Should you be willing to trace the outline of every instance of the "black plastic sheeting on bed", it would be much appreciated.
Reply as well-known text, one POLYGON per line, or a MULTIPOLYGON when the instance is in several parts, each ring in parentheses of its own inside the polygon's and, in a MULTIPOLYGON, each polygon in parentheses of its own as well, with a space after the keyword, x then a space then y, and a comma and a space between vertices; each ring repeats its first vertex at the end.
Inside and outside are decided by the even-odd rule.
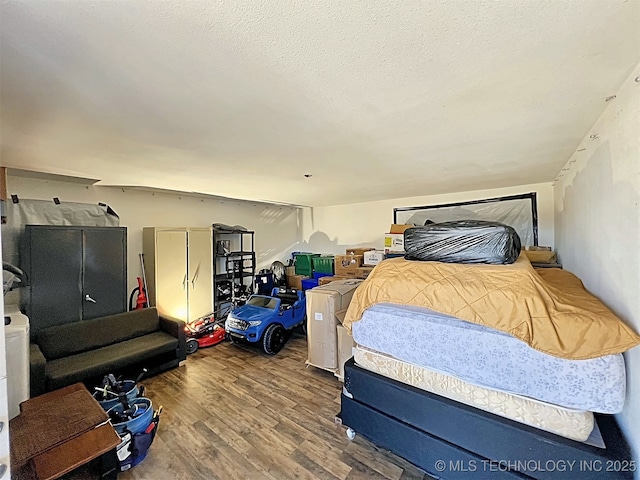
POLYGON ((409 260, 432 261, 451 263, 460 263, 511 264, 515 262, 521 252, 521 241, 516 231, 511 227, 500 223, 475 220, 460 220, 409 228, 404 233, 405 258, 409 260))

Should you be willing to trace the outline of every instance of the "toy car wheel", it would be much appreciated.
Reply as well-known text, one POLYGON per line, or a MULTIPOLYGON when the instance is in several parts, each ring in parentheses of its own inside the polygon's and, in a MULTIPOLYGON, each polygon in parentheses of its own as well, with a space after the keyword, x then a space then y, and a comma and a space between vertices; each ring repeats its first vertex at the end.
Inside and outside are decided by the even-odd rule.
POLYGON ((307 327, 306 318, 305 316, 305 320, 294 328, 292 331, 299 335, 303 336, 307 336, 307 327))
POLYGON ((272 324, 267 329, 264 334, 262 343, 263 345, 263 349, 266 353, 270 355, 274 355, 280 351, 283 347, 286 341, 286 332, 284 328, 280 325, 272 324))
POLYGON ((186 352, 187 354, 191 354, 197 351, 199 345, 198 344, 197 340, 193 339, 189 339, 186 343, 186 352))

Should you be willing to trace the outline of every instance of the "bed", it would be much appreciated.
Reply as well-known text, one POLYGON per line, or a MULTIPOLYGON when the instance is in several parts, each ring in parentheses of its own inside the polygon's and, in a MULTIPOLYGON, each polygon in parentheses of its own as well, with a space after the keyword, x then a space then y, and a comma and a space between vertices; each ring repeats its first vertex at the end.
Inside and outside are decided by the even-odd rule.
POLYGON ((619 413, 624 405, 626 382, 624 361, 621 354, 608 355, 586 360, 570 360, 548 355, 531 348, 523 342, 501 331, 443 315, 426 308, 385 304, 376 304, 364 312, 361 320, 353 325, 352 334, 356 344, 406 362, 457 377, 469 383, 527 397, 566 408, 604 413, 619 413))
POLYGON ((386 449, 404 458, 434 477, 440 479, 517 479, 568 480, 632 479, 634 466, 628 447, 612 415, 596 414, 595 420, 605 448, 568 439, 464 404, 411 386, 361 368, 351 359, 345 365, 345 380, 340 413, 335 420, 348 428, 347 433, 362 435, 380 448, 386 449))
POLYGON ((525 397, 487 388, 469 383, 456 377, 437 372, 418 365, 411 364, 372 350, 357 345, 354 352, 354 361, 359 367, 397 381, 503 417, 578 441, 587 441, 594 427, 594 417, 591 411, 567 409, 525 397))
POLYGON ((339 418, 345 425, 381 446, 397 453, 438 478, 603 478, 632 478, 633 462, 612 415, 623 408, 626 384, 622 352, 640 343, 640 338, 584 289, 579 279, 565 272, 536 273, 523 255, 514 265, 454 265, 393 259, 380 263, 356 292, 343 323, 356 341, 355 358, 345 368, 345 386, 339 418), (571 469, 559 470, 561 461, 573 462, 571 469), (495 471, 480 470, 477 466, 496 467, 495 471), (445 469, 440 469, 437 460, 445 460, 445 469), (545 469, 539 463, 550 462, 545 469))

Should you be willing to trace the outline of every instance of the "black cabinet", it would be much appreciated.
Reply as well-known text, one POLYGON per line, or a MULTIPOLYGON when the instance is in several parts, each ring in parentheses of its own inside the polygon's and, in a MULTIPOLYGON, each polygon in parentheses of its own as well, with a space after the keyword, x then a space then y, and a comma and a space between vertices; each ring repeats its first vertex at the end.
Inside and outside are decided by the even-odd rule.
POLYGON ((22 304, 30 321, 32 334, 47 327, 123 312, 127 309, 126 240, 126 227, 89 227, 26 225, 21 247, 20 264, 28 275, 29 285, 22 291, 22 304))
POLYGON ((214 269, 213 273, 214 281, 214 311, 223 318, 234 304, 241 304, 252 293, 256 267, 256 258, 254 242, 255 231, 217 229, 213 227, 213 246, 214 250, 213 263, 214 269))

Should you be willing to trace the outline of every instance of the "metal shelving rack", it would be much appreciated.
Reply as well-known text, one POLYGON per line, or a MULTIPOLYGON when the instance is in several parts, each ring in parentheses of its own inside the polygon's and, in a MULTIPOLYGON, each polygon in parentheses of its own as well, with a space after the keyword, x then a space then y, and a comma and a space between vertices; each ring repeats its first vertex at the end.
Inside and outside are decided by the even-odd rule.
POLYGON ((234 302, 242 303, 242 299, 251 293, 256 269, 256 259, 254 238, 256 232, 241 230, 225 230, 212 228, 214 253, 213 258, 214 298, 214 311, 223 318, 234 302))

